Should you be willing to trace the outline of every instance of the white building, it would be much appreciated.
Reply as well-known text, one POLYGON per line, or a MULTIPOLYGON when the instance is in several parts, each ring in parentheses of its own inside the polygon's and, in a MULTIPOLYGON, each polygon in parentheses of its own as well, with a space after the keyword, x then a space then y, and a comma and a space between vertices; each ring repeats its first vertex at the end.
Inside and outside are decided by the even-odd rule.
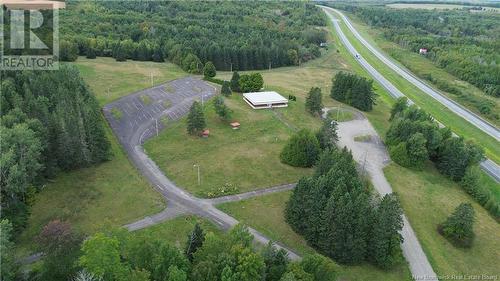
POLYGON ((244 93, 243 96, 245 101, 254 109, 274 108, 277 107, 288 107, 288 100, 276 92, 272 91, 268 91, 266 92, 258 92, 244 93))

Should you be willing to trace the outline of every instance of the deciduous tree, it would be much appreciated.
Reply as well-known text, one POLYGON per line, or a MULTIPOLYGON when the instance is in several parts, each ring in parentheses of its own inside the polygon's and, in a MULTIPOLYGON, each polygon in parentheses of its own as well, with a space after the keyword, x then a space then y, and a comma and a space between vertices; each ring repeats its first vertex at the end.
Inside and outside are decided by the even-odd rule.
POLYGON ((474 237, 473 225, 475 220, 475 213, 473 208, 470 203, 461 203, 455 210, 438 228, 440 233, 447 238, 454 244, 461 247, 471 247, 474 237))
POLYGON ((320 148, 318 140, 309 130, 303 129, 295 134, 290 138, 280 154, 280 158, 282 162, 292 166, 299 167, 310 167, 314 165, 319 156, 320 148))

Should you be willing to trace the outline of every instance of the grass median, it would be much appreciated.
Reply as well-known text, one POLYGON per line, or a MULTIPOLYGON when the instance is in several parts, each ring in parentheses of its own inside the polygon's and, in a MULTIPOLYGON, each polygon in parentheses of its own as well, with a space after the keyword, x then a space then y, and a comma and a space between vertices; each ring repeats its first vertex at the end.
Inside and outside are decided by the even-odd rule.
POLYGON ((395 86, 418 105, 429 113, 440 122, 452 129, 458 135, 474 141, 483 147, 487 156, 495 162, 500 163, 500 147, 495 139, 468 122, 451 111, 449 109, 421 91, 390 68, 377 58, 364 46, 354 36, 346 26, 344 22, 339 22, 342 30, 352 44, 363 57, 367 61, 395 86))

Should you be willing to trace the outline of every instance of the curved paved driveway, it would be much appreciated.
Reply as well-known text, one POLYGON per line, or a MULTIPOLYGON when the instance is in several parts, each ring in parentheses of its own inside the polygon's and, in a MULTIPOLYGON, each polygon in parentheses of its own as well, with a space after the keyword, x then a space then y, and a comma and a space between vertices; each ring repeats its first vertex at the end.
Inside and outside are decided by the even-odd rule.
MULTIPOLYGON (((163 128, 162 119, 176 120, 185 115, 194 101, 202 99, 207 100, 216 94, 216 88, 199 79, 192 77, 188 77, 176 80, 131 94, 105 106, 103 110, 105 116, 127 153, 131 161, 137 168, 164 197, 168 203, 167 209, 160 213, 125 226, 131 231, 143 228, 184 213, 194 214, 211 220, 222 229, 226 230, 237 224, 237 220, 214 207, 212 200, 197 198, 177 186, 167 178, 154 162, 147 155, 142 147, 143 143, 163 128), (115 118, 113 112, 119 110, 123 113, 120 119, 115 118), (143 104, 145 99, 148 104, 143 104)), ((250 232, 254 235, 256 241, 265 244, 271 240, 255 230, 249 227, 250 232)), ((275 247, 285 249, 293 261, 300 258, 297 254, 274 241, 275 247)))

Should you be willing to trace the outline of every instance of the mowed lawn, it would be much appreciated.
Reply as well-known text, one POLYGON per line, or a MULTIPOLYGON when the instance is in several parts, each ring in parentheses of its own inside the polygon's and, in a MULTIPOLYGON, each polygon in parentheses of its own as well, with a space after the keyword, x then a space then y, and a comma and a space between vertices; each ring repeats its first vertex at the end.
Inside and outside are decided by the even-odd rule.
POLYGON ((496 275, 500 274, 498 263, 500 259, 500 225, 489 215, 485 209, 476 203, 455 183, 443 177, 433 167, 427 167, 422 171, 412 171, 394 164, 392 164, 385 168, 384 172, 394 191, 398 194, 405 212, 423 247, 436 273, 441 276, 446 275, 472 275, 477 274, 496 275), (440 235, 437 231, 437 225, 445 220, 460 203, 472 203, 476 214, 476 221, 474 226, 475 238, 473 245, 470 249, 456 248, 440 235))
MULTIPOLYGON (((225 185, 231 185, 238 188, 231 193, 242 192, 282 184, 296 182, 301 176, 311 174, 311 169, 296 168, 280 163, 279 153, 294 130, 279 119, 276 112, 271 110, 253 110, 244 102, 240 94, 233 94, 230 99, 226 98, 225 102, 233 112, 233 119, 241 123, 241 129, 233 130, 227 122, 221 120, 215 113, 211 102, 206 102, 204 109, 210 136, 206 138, 188 135, 186 129, 186 117, 179 122, 174 122, 157 137, 150 140, 145 144, 145 149, 148 154, 165 173, 172 180, 179 186, 200 197, 207 197, 209 192, 214 192, 225 185), (201 184, 198 186, 197 169, 193 165, 200 165, 201 184)), ((295 104, 289 110, 296 110, 295 104)), ((279 112, 287 110, 280 108, 279 112)))
POLYGON ((97 97, 101 105, 107 104, 121 97, 132 93, 137 90, 152 87, 151 75, 153 78, 153 84, 156 85, 171 80, 183 77, 189 75, 176 65, 171 63, 142 62, 129 60, 125 62, 118 62, 114 59, 101 57, 94 59, 87 59, 84 57, 79 57, 75 63, 85 80, 97 97))
MULTIPOLYGON (((284 219, 284 212, 286 204, 292 191, 287 191, 256 197, 242 201, 220 204, 218 208, 236 218, 242 222, 256 229, 274 240, 279 241, 302 255, 313 253, 315 250, 308 246, 306 242, 301 236, 294 232, 284 219)), ((411 280, 409 269, 404 264, 390 271, 384 271, 368 264, 353 266, 339 266, 339 280, 346 281, 396 281, 411 280)))

